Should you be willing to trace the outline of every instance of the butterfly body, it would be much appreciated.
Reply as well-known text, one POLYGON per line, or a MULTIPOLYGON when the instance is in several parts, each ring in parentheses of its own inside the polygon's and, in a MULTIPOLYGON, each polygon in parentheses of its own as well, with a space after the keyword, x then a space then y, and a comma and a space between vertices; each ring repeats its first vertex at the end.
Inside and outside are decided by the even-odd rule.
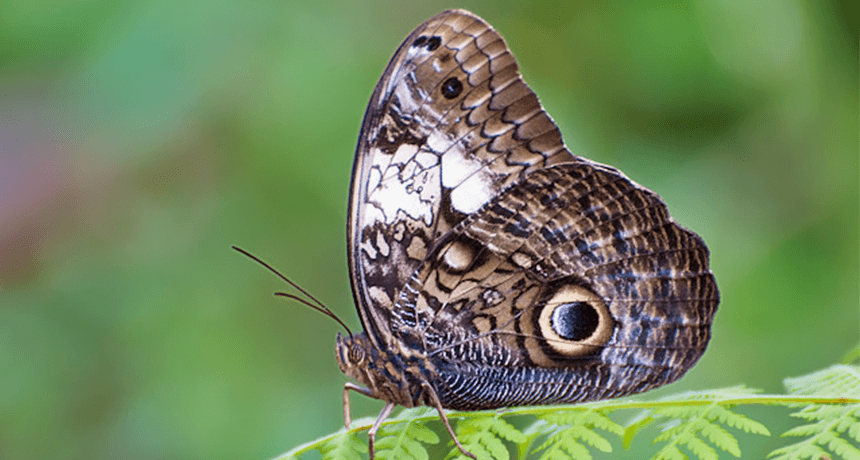
POLYGON ((371 439, 394 405, 435 407, 453 436, 442 409, 478 410, 516 405, 569 403, 616 397, 646 390, 678 379, 704 352, 719 299, 716 282, 708 266, 708 250, 701 238, 674 222, 660 197, 613 168, 572 154, 563 143, 560 132, 519 73, 517 63, 501 36, 479 17, 462 10, 448 10, 423 23, 401 44, 374 90, 364 118, 353 169, 348 230, 350 272, 354 295, 365 333, 337 338, 337 358, 342 371, 363 385, 347 384, 344 391, 345 417, 349 425, 347 391, 356 391, 387 402, 371 432, 371 439))

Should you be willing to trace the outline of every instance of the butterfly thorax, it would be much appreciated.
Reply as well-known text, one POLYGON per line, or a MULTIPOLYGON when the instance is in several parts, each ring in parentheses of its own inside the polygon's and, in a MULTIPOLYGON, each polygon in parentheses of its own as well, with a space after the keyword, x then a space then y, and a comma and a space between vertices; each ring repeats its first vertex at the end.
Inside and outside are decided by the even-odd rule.
POLYGON ((426 403, 423 387, 434 372, 429 361, 415 353, 407 353, 399 347, 395 350, 381 350, 373 345, 366 333, 344 337, 338 334, 336 342, 336 354, 338 363, 342 372, 366 387, 370 392, 369 396, 385 401, 394 403, 407 407, 414 407, 426 403))

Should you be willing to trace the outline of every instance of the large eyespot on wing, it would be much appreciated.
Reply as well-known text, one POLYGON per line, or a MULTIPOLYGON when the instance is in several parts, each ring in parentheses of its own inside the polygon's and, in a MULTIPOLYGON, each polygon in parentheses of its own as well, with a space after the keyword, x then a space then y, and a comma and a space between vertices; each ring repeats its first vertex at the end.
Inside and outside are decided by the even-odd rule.
POLYGON ((437 239, 529 172, 575 159, 564 146, 558 129, 519 74, 517 63, 501 36, 477 15, 461 10, 449 10, 437 15, 415 29, 401 45, 389 63, 373 93, 362 124, 352 176, 348 230, 349 259, 353 291, 365 329, 375 342, 388 335, 389 314, 399 291, 424 260, 437 239))
POLYGON ((458 225, 431 254, 403 292, 392 315, 392 329, 405 345, 425 350, 440 375, 439 394, 447 408, 472 409, 510 405, 586 401, 640 392, 676 380, 702 356, 710 336, 710 325, 720 297, 708 263, 708 251, 701 238, 673 222, 659 196, 634 183, 616 170, 584 159, 533 172, 458 225))

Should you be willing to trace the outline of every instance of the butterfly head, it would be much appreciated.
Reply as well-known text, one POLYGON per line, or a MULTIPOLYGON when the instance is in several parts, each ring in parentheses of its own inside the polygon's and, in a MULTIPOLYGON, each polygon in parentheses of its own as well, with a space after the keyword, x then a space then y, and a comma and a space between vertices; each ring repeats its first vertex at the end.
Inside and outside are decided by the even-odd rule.
POLYGON ((366 333, 347 336, 338 335, 336 341, 336 354, 339 367, 344 374, 365 386, 362 393, 368 396, 408 407, 414 407, 421 404, 426 404, 425 400, 421 399, 422 391, 422 380, 413 378, 410 371, 402 361, 402 356, 387 350, 382 350, 374 346, 366 333))
POLYGON ((372 345, 366 334, 351 335, 345 336, 338 333, 336 341, 336 353, 338 364, 342 372, 348 376, 362 383, 366 383, 366 364, 372 345))

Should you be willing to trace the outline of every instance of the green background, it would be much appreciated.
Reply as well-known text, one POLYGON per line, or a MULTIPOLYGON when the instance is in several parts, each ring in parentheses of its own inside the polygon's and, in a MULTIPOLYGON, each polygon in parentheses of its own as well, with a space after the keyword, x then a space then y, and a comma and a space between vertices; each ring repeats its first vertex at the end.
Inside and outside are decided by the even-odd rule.
MULTIPOLYGON (((256 253, 323 300, 349 324, 358 328, 347 275, 345 240, 346 203, 353 151, 366 102, 389 57, 412 28, 447 7, 463 7, 480 14, 502 33, 520 61, 524 76, 557 122, 571 151, 615 166, 664 197, 676 219, 708 241, 722 297, 709 350, 685 379, 648 396, 742 384, 782 392, 781 379, 827 367, 860 339, 858 249, 858 15, 849 2, 502 2, 498 1, 357 3, 269 1, 125 2, 4 0, 0 5, 0 458, 162 458, 268 458, 342 426, 340 393, 344 380, 332 355, 337 324, 305 307, 271 296, 285 285, 229 247, 235 244, 256 253)), ((783 441, 776 437, 741 440, 745 458, 759 458, 783 441)), ((382 403, 354 396, 354 416, 375 415, 382 403)), ((650 449, 645 437, 612 458, 639 458, 650 449)), ((767 422, 784 412, 752 414, 767 422)))

